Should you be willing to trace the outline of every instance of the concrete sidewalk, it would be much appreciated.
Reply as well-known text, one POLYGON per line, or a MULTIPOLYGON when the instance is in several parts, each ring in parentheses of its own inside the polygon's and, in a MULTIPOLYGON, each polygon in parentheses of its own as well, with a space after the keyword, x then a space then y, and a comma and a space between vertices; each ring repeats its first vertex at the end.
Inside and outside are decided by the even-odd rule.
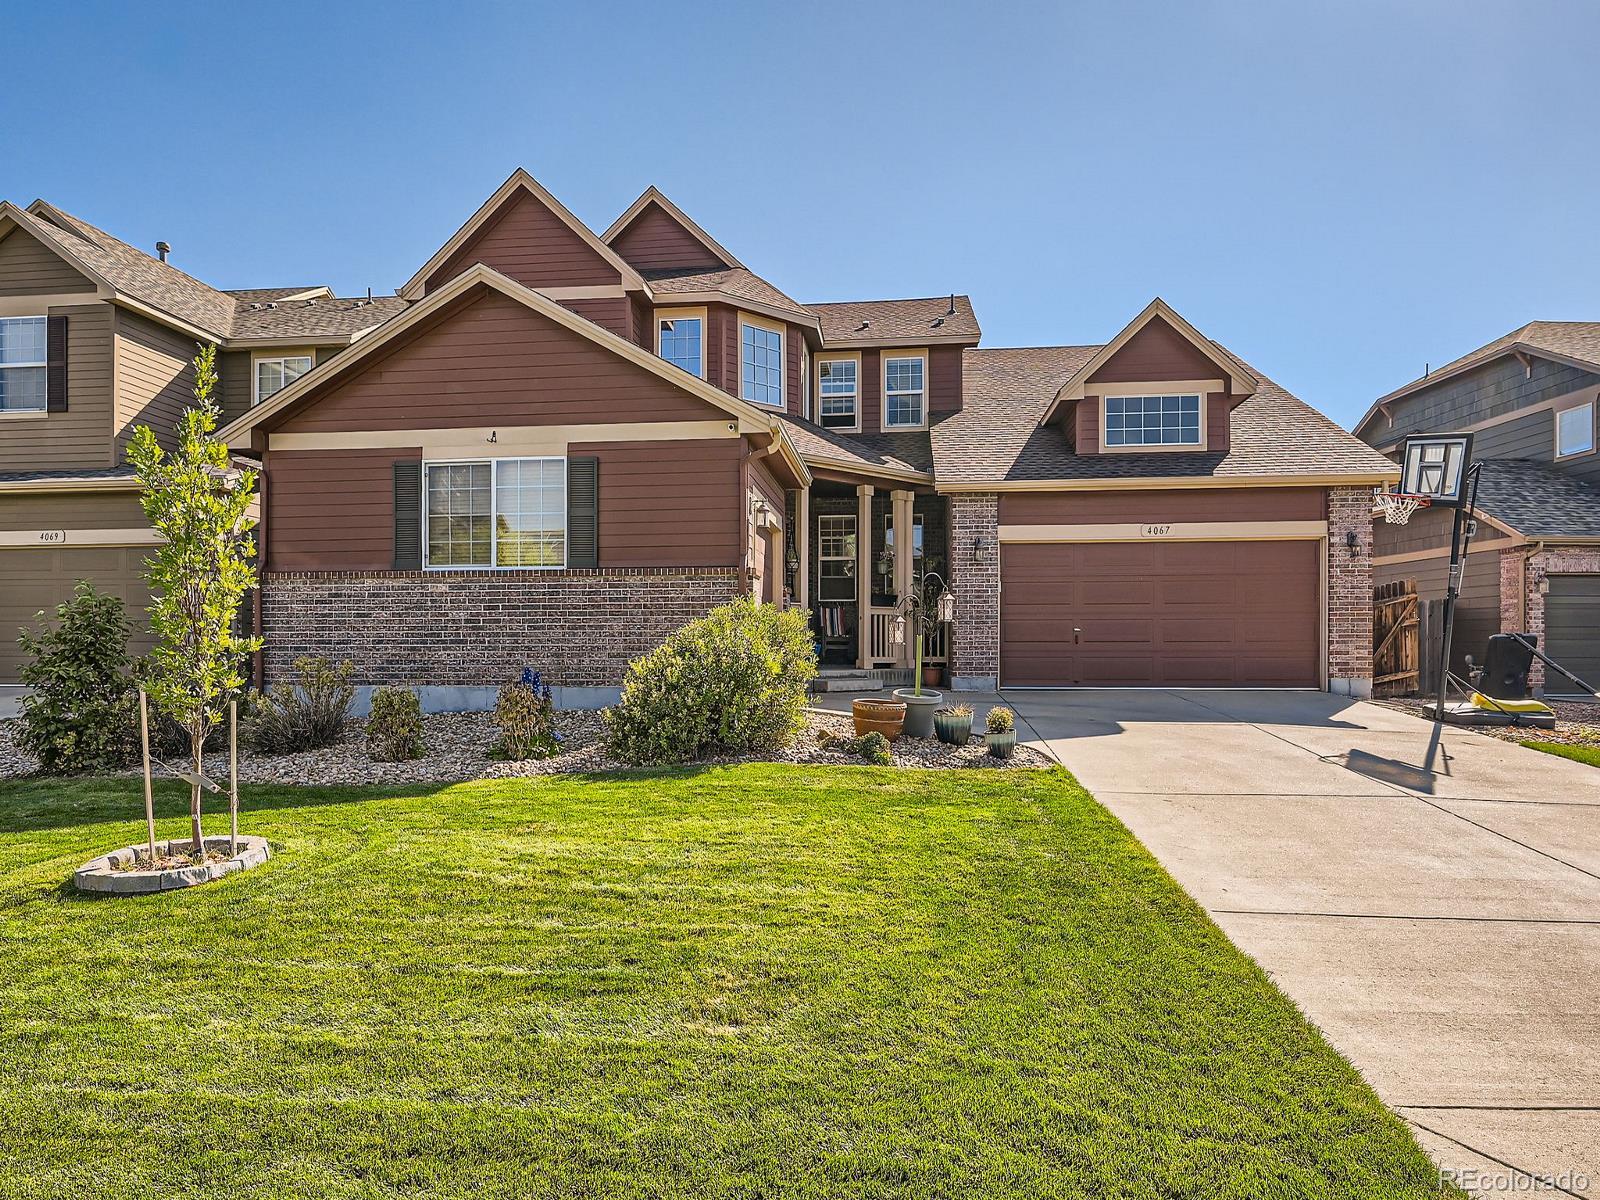
POLYGON ((1600 1196, 1600 771, 1467 731, 1444 730, 1391 709, 1314 693, 1164 691, 1017 691, 1005 695, 1044 745, 1135 833, 1241 948, 1254 957, 1406 1120, 1442 1165, 1457 1170, 1568 1176, 1565 1188, 1533 1194, 1600 1196))

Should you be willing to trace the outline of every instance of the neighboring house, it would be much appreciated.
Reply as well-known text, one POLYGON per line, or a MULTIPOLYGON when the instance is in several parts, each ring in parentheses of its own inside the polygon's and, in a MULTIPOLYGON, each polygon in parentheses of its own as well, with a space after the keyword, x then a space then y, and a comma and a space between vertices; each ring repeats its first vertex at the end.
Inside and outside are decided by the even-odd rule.
POLYGON ((1324 687, 1362 695, 1370 688, 1370 488, 1395 477, 1393 465, 1201 334, 1158 299, 1106 345, 987 351, 967 296, 801 304, 761 278, 652 187, 602 235, 590 230, 526 173, 519 170, 401 287, 385 322, 259 402, 235 407, 224 437, 263 468, 261 628, 269 679, 307 652, 353 660, 361 683, 417 685, 431 705, 482 703, 525 664, 543 669, 568 705, 612 698, 629 659, 716 603, 740 594, 805 603, 827 664, 903 675, 910 651, 893 637, 896 601, 928 570, 957 594, 957 621, 930 649, 961 687, 1053 685, 1324 687))
MULTIPOLYGON (((1478 526, 1463 574, 1453 646, 1455 670, 1463 671, 1468 653, 1481 663, 1489 635, 1506 630, 1536 634, 1549 654, 1589 681, 1600 680, 1600 455, 1597 451, 1597 409, 1600 405, 1600 322, 1532 322, 1377 400, 1356 426, 1356 436, 1394 457, 1406 436, 1419 433, 1472 432, 1474 457, 1483 464, 1477 509, 1478 526)), ((1452 517, 1448 509, 1419 511, 1405 526, 1376 525, 1374 573, 1378 583, 1414 577, 1424 599, 1445 595, 1452 517)), ((1573 689, 1566 680, 1551 682, 1554 695, 1573 689)), ((1535 664, 1534 686, 1543 687, 1544 669, 1535 664)))
POLYGON ((398 298, 336 299, 327 288, 285 288, 232 293, 219 291, 148 255, 40 200, 25 209, 0 202, 0 684, 15 683, 21 662, 16 633, 69 596, 76 579, 86 578, 127 601, 137 628, 135 651, 149 645, 141 612, 149 597, 139 575, 154 536, 145 523, 124 451, 135 426, 146 423, 168 436, 193 393, 192 360, 202 342, 219 345, 220 400, 227 420, 406 306, 398 298))

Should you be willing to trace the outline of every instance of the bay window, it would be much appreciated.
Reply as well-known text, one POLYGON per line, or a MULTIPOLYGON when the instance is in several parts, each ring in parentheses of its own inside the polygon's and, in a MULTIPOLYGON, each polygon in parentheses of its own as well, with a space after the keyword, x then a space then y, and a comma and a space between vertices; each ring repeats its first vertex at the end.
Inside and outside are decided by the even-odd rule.
POLYGON ((47 317, 25 317, 0 318, 0 413, 46 412, 48 401, 47 366, 47 317))
POLYGON ((781 326, 753 323, 752 318, 741 316, 740 331, 741 394, 743 400, 770 407, 782 408, 785 404, 783 386, 783 334, 781 326))
POLYGON ((566 562, 566 464, 564 458, 528 458, 479 461, 432 462, 425 465, 424 522, 426 532, 425 565, 430 568, 562 568, 566 562))
POLYGON ((657 353, 663 359, 698 377, 704 377, 704 318, 699 311, 692 314, 657 315, 657 353))

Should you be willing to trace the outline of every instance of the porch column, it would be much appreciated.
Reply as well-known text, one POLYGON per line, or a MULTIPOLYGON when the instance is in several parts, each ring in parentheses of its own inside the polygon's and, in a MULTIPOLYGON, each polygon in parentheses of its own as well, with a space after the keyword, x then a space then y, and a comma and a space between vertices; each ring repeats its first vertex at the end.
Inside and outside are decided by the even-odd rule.
MULTIPOLYGON (((893 584, 897 602, 903 601, 911 592, 913 584, 914 546, 914 535, 912 515, 913 493, 904 489, 891 492, 894 548, 895 552, 893 584)), ((915 633, 908 621, 907 635, 899 650, 898 661, 900 666, 913 666, 915 661, 915 633)))
POLYGON ((872 485, 863 484, 857 486, 858 508, 857 531, 857 563, 856 578, 857 608, 858 668, 865 669, 871 667, 872 529, 872 499, 875 491, 872 485))
POLYGON ((809 586, 810 531, 809 506, 809 488, 801 488, 796 492, 795 511, 795 523, 797 528, 791 532, 799 564, 795 579, 796 602, 802 608, 809 609, 811 605, 809 586))

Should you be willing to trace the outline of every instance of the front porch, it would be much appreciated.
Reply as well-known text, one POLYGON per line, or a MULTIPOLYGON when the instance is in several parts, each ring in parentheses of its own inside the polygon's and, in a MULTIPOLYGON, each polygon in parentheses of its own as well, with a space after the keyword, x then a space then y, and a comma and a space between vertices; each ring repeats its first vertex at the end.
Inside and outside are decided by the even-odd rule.
MULTIPOLYGON (((864 671, 905 672, 907 682, 915 657, 915 640, 908 635, 897 644, 894 631, 898 603, 929 573, 936 573, 950 587, 948 544, 949 508, 947 498, 909 484, 878 485, 819 479, 807 490, 789 492, 787 528, 794 531, 794 546, 786 561, 787 596, 809 610, 823 668, 846 667, 864 671)), ((948 663, 949 626, 941 625, 929 638, 923 662, 943 669, 948 663)), ((898 682, 899 674, 883 676, 898 682)))

